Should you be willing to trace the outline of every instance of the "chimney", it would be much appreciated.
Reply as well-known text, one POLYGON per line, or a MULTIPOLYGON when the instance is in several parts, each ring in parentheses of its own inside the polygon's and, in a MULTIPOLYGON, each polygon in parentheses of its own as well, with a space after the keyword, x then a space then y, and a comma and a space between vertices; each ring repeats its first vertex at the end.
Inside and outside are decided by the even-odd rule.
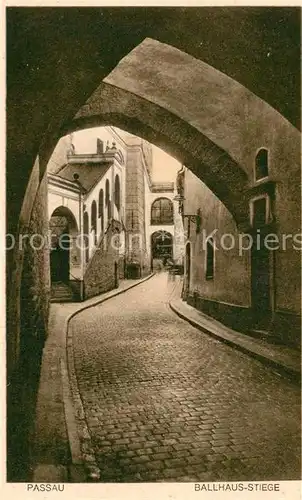
POLYGON ((101 139, 97 138, 97 154, 103 154, 104 152, 104 143, 101 139))

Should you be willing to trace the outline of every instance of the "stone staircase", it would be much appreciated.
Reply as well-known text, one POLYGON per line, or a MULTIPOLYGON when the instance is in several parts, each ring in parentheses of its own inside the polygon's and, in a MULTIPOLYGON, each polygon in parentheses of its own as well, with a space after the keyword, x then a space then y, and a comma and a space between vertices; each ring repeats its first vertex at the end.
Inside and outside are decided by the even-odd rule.
POLYGON ((67 302, 74 302, 74 298, 72 289, 66 283, 62 282, 56 282, 52 284, 51 291, 51 302, 60 302, 58 303, 67 302))

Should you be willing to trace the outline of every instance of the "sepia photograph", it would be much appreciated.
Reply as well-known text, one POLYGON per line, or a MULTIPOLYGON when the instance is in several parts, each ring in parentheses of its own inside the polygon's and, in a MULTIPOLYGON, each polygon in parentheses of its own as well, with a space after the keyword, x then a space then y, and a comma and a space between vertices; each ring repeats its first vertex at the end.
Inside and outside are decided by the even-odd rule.
POLYGON ((50 6, 42 3, 31 6, 5 6, 6 69, 6 124, 5 149, 6 219, 5 238, 6 268, 6 483, 26 483, 27 492, 62 492, 67 484, 188 483, 196 498, 205 492, 276 492, 281 499, 282 483, 301 481, 301 140, 300 136, 301 8, 292 6, 50 6))

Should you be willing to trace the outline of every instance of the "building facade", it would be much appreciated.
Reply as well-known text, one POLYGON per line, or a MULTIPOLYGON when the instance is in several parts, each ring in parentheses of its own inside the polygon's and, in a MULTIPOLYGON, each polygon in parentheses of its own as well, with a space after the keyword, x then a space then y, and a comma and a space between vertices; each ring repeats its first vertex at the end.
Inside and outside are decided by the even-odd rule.
POLYGON ((298 212, 286 213, 287 203, 292 204, 299 196, 294 186, 288 183, 288 176, 274 160, 274 151, 263 148, 255 150, 253 175, 251 180, 249 212, 249 224, 239 227, 230 212, 205 184, 186 167, 179 173, 177 181, 179 208, 183 218, 186 236, 185 247, 185 273, 183 297, 188 303, 221 321, 236 330, 290 345, 296 346, 300 345, 300 275, 296 272, 301 248, 301 238, 298 212))
POLYGON ((60 167, 56 174, 48 174, 48 205, 50 234, 51 238, 50 257, 50 269, 52 288, 52 294, 54 298, 81 300, 118 286, 119 278, 123 277, 124 261, 124 256, 121 250, 124 236, 124 232, 122 223, 124 216, 125 183, 124 174, 125 163, 123 153, 117 148, 115 143, 105 145, 99 138, 96 153, 86 153, 76 154, 72 143, 67 151, 67 163, 60 167))
POLYGON ((177 204, 174 199, 176 193, 174 182, 162 183, 152 181, 153 160, 152 153, 152 146, 138 137, 109 127, 99 129, 78 132, 69 137, 63 137, 59 142, 50 160, 48 167, 48 213, 50 237, 50 271, 51 293, 53 300, 65 301, 82 300, 117 287, 120 279, 139 278, 148 275, 151 270, 164 266, 167 261, 183 265, 183 243, 182 220, 177 209, 177 204))
POLYGON ((155 270, 157 266, 161 267, 168 262, 183 267, 184 247, 184 238, 182 218, 178 210, 178 205, 175 199, 176 193, 175 186, 175 182, 152 182, 148 192, 147 214, 146 212, 148 230, 147 237, 151 259, 151 268, 155 270))

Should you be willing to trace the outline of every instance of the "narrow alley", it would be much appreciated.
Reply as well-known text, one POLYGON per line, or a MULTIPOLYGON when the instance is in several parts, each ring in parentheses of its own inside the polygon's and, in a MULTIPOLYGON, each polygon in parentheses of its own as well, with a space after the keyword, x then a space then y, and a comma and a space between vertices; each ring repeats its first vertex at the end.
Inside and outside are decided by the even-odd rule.
POLYGON ((84 311, 71 320, 69 329, 72 336, 77 382, 102 482, 236 480, 286 480, 299 478, 299 459, 299 388, 282 378, 259 362, 208 336, 177 317, 170 309, 168 303, 175 284, 166 273, 161 273, 142 284, 100 305, 84 311))

